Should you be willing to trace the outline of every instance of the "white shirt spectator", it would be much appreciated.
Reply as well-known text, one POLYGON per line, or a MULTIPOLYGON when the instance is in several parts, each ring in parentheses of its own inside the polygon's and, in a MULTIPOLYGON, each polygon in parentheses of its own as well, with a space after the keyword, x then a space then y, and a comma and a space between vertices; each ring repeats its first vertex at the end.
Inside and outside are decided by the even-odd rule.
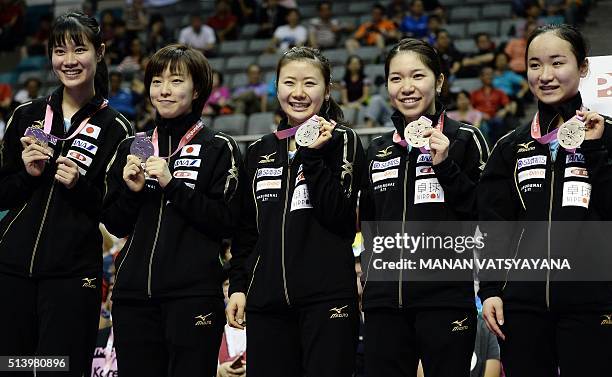
POLYGON ((303 25, 298 25, 294 28, 292 28, 288 25, 282 25, 277 28, 274 33, 274 37, 279 41, 281 50, 284 51, 288 50, 290 47, 303 45, 307 42, 308 34, 307 30, 303 25))
POLYGON ((204 50, 208 49, 208 46, 212 44, 214 45, 216 41, 214 30, 210 27, 206 25, 202 25, 199 33, 195 33, 192 26, 188 26, 182 29, 179 36, 179 43, 185 44, 196 49, 200 50, 204 50))
POLYGON ((324 22, 321 18, 317 17, 310 20, 309 27, 310 31, 314 33, 314 37, 318 46, 320 47, 329 48, 335 47, 336 43, 336 34, 332 30, 333 27, 338 28, 340 25, 337 19, 332 19, 328 22, 324 22))

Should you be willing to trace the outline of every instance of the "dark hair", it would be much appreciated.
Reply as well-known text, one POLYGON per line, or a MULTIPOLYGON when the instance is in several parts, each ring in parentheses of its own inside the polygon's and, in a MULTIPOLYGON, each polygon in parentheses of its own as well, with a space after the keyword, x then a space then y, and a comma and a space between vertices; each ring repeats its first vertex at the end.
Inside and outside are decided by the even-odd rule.
POLYGON ((526 62, 528 59, 528 50, 531 43, 537 36, 550 32, 561 39, 567 41, 570 45, 571 50, 575 57, 579 67, 585 62, 588 51, 588 44, 586 40, 580 32, 574 26, 565 24, 548 24, 539 27, 527 37, 525 56, 526 62))
POLYGON ((24 87, 28 85, 31 82, 35 82, 39 88, 42 86, 42 83, 40 79, 36 77, 28 77, 24 83, 24 87))
POLYGON ((321 6, 328 5, 331 9, 332 7, 332 2, 330 1, 319 1, 317 5, 317 9, 319 10, 323 7, 321 6))
POLYGON ((123 79, 123 74, 119 71, 111 71, 109 74, 109 78, 118 77, 121 79, 123 79))
MULTIPOLYGON (((86 15, 80 12, 70 12, 58 17, 52 26, 48 43, 48 57, 52 60, 53 49, 58 46, 64 46, 67 42, 67 38, 70 38, 75 45, 84 45, 86 40, 92 43, 95 49, 96 57, 102 45, 102 38, 99 24, 95 18, 86 15)), ((97 93, 107 98, 109 92, 109 83, 108 70, 104 59, 103 56, 97 64, 94 80, 94 87, 97 93)))
POLYGON ((377 3, 372 6, 372 9, 376 9, 380 10, 384 15, 385 12, 385 8, 382 4, 378 3, 377 3))
MULTIPOLYGON (((281 68, 290 62, 295 61, 309 61, 320 70, 325 82, 325 89, 331 91, 331 66, 328 60, 319 50, 308 47, 293 47, 282 56, 277 65, 276 72, 276 83, 277 89, 281 68)), ((343 122, 344 118, 343 112, 340 107, 330 95, 329 99, 325 101, 318 115, 322 116, 328 120, 332 119, 339 123, 343 122)))
POLYGON ((387 56, 385 63, 385 81, 388 80, 390 65, 393 58, 400 52, 413 52, 417 54, 424 65, 428 67, 434 74, 436 81, 441 73, 441 65, 439 56, 437 52, 433 47, 423 40, 410 38, 405 38, 392 47, 387 56))
POLYGON ((296 13, 299 18, 301 18, 301 14, 298 8, 292 8, 288 9, 285 17, 287 17, 292 13, 296 13))
POLYGON ((460 94, 464 94, 468 99, 469 101, 471 96, 470 94, 467 90, 463 89, 462 89, 460 90, 454 94, 454 98, 455 102, 456 102, 460 94))
POLYGON ((198 93, 198 97, 192 101, 192 112, 200 112, 211 93, 212 89, 212 69, 208 61, 201 52, 185 45, 181 44, 170 44, 157 51, 150 59, 145 71, 144 81, 146 97, 150 98, 150 87, 153 76, 161 75, 168 68, 173 72, 178 72, 190 74, 193 83, 194 91, 198 93))
POLYGON ((483 32, 479 32, 474 35, 474 40, 477 44, 479 38, 482 36, 486 36, 490 41, 491 39, 491 35, 490 37, 489 33, 483 32))
POLYGON ((436 38, 438 38, 440 34, 444 33, 448 35, 450 39, 451 38, 452 39, 451 35, 450 34, 447 29, 442 28, 438 30, 437 30, 435 34, 436 34, 436 38))
POLYGON ((212 72, 211 79, 212 81, 212 75, 217 74, 217 75, 219 79, 219 86, 222 86, 224 82, 224 76, 222 72, 213 69, 212 72))
POLYGON ((351 79, 351 74, 349 71, 348 67, 352 59, 357 59, 361 65, 359 71, 358 70, 359 79, 362 80, 365 78, 364 68, 364 63, 362 59, 357 55, 350 55, 347 59, 345 63, 345 68, 344 81, 348 83, 351 79))

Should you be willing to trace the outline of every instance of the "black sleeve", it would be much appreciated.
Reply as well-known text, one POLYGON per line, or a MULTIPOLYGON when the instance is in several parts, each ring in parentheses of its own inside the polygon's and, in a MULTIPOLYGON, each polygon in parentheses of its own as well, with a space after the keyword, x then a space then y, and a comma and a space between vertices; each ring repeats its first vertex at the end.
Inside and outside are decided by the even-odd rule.
MULTIPOLYGON (((504 256, 509 251, 508 234, 501 231, 502 227, 494 225, 506 221, 514 221, 518 219, 519 207, 517 195, 514 188, 514 168, 511 164, 509 157, 512 150, 509 139, 515 134, 511 133, 499 141, 494 148, 481 176, 477 190, 478 215, 480 230, 483 234, 487 234, 485 241, 485 247, 482 251, 482 257, 492 259, 504 256)), ((479 295, 483 303, 488 297, 501 296, 502 292, 502 282, 493 280, 481 271, 479 275, 480 283, 479 295)))
POLYGON ((234 140, 224 136, 214 136, 224 140, 215 161, 207 161, 213 168, 209 186, 201 189, 193 189, 189 187, 180 179, 172 178, 164 190, 167 198, 194 227, 212 239, 232 238, 236 225, 236 221, 239 214, 240 197, 239 186, 239 176, 241 160, 240 151, 234 140))
POLYGON ((463 158, 462 167, 451 156, 439 164, 433 167, 437 177, 444 190, 445 199, 455 211, 461 214, 464 220, 477 219, 477 209, 476 188, 482 171, 488 158, 488 146, 483 136, 477 128, 466 126, 462 126, 457 132, 463 136, 455 140, 454 143, 462 143, 465 145, 462 149, 465 153, 461 153, 463 158))
POLYGON ((123 180, 123 169, 126 163, 129 152, 129 146, 134 138, 129 138, 120 144, 114 157, 110 164, 106 174, 106 193, 104 197, 103 204, 102 222, 110 233, 120 238, 130 235, 134 229, 140 208, 144 200, 145 195, 143 191, 137 193, 130 190, 123 180))
MULTIPOLYGON (((23 135, 19 133, 18 121, 21 115, 21 109, 17 108, 8 122, 6 128, 5 134, 0 147, 0 210, 7 209, 22 205, 30 198, 34 190, 44 179, 45 172, 39 177, 34 177, 28 174, 25 168, 21 155, 23 148, 21 144, 20 139, 23 135)), ((49 169, 48 165, 45 169, 49 169)))
POLYGON ((612 192, 612 159, 609 153, 609 149, 611 145, 610 138, 612 135, 612 126, 609 118, 605 118, 606 124, 604 134, 601 139, 593 140, 587 140, 583 142, 580 148, 585 157, 585 163, 591 178, 592 188, 591 197, 589 207, 599 212, 603 220, 608 221, 612 219, 612 195, 609 194, 612 192))
POLYGON ((236 292, 241 292, 246 293, 248 288, 248 277, 249 273, 247 265, 247 260, 253 251, 257 242, 259 234, 257 227, 257 219, 255 198, 253 194, 253 180, 255 175, 256 165, 256 161, 253 157, 257 157, 256 147, 257 141, 249 147, 246 155, 244 167, 241 172, 241 181, 240 210, 240 215, 238 220, 237 231, 232 240, 229 279, 230 283, 229 290, 229 295, 236 292))
POLYGON ((303 170, 308 188, 309 197, 312 204, 315 216, 322 225, 341 236, 354 237, 356 218, 356 201, 364 159, 364 152, 359 138, 352 129, 334 129, 332 140, 320 149, 305 148, 302 152, 303 170))

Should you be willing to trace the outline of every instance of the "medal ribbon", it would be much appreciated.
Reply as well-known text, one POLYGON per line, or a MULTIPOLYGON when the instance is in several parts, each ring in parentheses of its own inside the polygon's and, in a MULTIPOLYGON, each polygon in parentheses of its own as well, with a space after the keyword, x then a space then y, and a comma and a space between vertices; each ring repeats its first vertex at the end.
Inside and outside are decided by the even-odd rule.
MULTIPOLYGON (((539 143, 543 145, 549 144, 552 142, 557 140, 558 127, 552 131, 541 137, 541 130, 539 118, 539 112, 536 112, 532 121, 531 126, 531 136, 539 143)), ((584 121, 583 118, 576 115, 575 118, 582 122, 584 121)), ((582 104, 580 111, 585 111, 587 110, 582 104)), ((571 153, 575 153, 575 149, 566 150, 571 153)))
MULTIPOLYGON (((409 145, 408 144, 406 140, 402 139, 401 135, 395 129, 393 136, 393 142, 405 148, 409 145)), ((440 130, 441 132, 443 131, 444 123, 445 111, 443 111, 440 116, 438 120, 438 122, 434 128, 440 130)), ((420 147, 419 150, 420 148, 421 153, 426 154, 430 153, 428 149, 424 147, 420 147)))
MULTIPOLYGON (((169 159, 173 156, 193 139, 202 128, 204 128, 204 122, 200 118, 185 134, 181 139, 178 146, 176 150, 166 157, 160 157, 164 159, 169 159)), ((159 157, 158 137, 157 126, 153 132, 152 139, 152 143, 154 147, 154 155, 159 157)))
MULTIPOLYGON (((295 135, 297 131, 302 125, 307 123, 308 122, 313 118, 311 117, 303 123, 297 126, 288 129, 277 131, 274 132, 274 133, 278 140, 282 140, 295 135)), ((317 121, 319 116, 315 115, 314 115, 313 117, 317 117, 317 121)))
POLYGON ((108 100, 104 99, 103 103, 90 116, 83 120, 77 129, 67 138, 60 138, 55 136, 51 134, 51 130, 53 117, 53 111, 48 103, 46 109, 43 132, 48 135, 49 139, 52 143, 57 143, 57 141, 64 141, 73 139, 77 134, 79 134, 88 123, 91 117, 100 110, 104 108, 108 105, 108 100))

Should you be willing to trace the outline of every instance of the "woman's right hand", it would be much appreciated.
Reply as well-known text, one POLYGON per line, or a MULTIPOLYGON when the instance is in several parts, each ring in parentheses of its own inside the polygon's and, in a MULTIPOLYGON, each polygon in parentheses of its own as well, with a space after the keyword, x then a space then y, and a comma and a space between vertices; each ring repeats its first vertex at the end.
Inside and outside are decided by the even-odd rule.
POLYGON ((144 188, 145 180, 144 169, 142 168, 140 158, 134 155, 128 155, 126 164, 123 170, 123 179, 127 185, 130 190, 134 192, 139 192, 144 188))
POLYGON ((239 329, 244 329, 245 323, 244 319, 244 315, 246 303, 246 295, 241 292, 234 292, 230 297, 226 309, 226 315, 229 326, 239 329))
POLYGON ((22 157, 27 173, 32 176, 37 177, 42 175, 46 164, 50 159, 53 154, 53 150, 47 147, 43 147, 37 144, 33 138, 25 136, 26 137, 19 138, 24 149, 22 152, 22 157))
POLYGON ((487 326, 490 331, 503 340, 505 340, 505 336, 501 330, 499 326, 503 326, 504 322, 503 302, 500 297, 494 296, 496 297, 490 297, 485 300, 483 304, 483 317, 487 326))
POLYGON ((241 366, 241 367, 235 369, 231 368, 232 361, 228 361, 219 365, 217 372, 217 376, 220 377, 241 377, 246 376, 246 370, 245 366, 241 366))

